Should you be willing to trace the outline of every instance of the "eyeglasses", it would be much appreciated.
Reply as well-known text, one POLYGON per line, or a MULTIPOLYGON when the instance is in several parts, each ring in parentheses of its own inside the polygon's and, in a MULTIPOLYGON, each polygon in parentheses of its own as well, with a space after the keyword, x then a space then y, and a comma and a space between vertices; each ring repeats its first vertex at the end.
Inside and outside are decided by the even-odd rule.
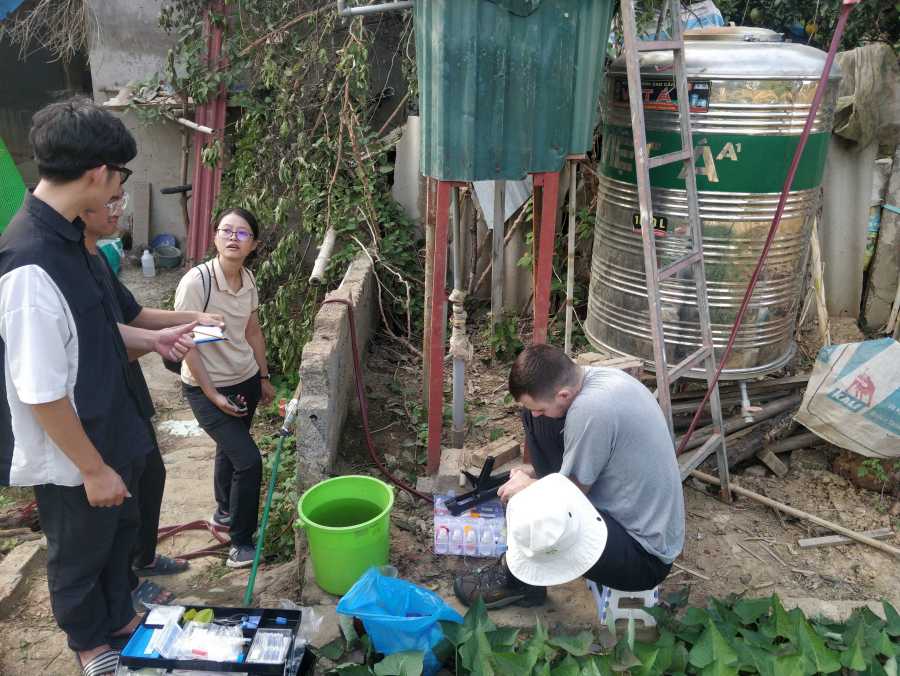
POLYGON ((120 185, 124 185, 127 181, 129 177, 133 174, 133 171, 127 168, 120 166, 112 164, 107 163, 105 166, 110 169, 119 173, 122 176, 120 185))
POLYGON ((108 211, 110 216, 114 216, 121 215, 125 210, 128 204, 129 198, 129 194, 124 192, 120 198, 109 201, 105 206, 108 211))
POLYGON ((216 232, 219 238, 225 240, 230 240, 235 237, 240 242, 245 242, 253 238, 253 233, 245 230, 233 230, 229 228, 218 228, 216 232))

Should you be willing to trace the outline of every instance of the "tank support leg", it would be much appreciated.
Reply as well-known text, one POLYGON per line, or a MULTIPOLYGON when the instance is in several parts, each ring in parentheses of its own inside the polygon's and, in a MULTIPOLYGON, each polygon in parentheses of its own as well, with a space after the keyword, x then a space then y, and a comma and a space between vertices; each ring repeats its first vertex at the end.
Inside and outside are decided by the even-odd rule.
POLYGON ((534 185, 540 188, 540 210, 535 209, 535 244, 537 248, 537 255, 534 260, 534 297, 533 344, 547 343, 548 320, 552 279, 552 270, 560 176, 558 172, 533 174, 534 185))

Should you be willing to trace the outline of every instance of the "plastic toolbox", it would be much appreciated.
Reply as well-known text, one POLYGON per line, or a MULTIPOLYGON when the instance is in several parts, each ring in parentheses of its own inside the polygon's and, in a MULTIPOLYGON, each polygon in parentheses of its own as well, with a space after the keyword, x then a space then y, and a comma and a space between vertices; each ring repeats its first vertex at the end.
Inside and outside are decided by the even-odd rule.
POLYGON ((134 670, 148 668, 152 669, 187 670, 203 672, 236 673, 276 676, 295 676, 312 673, 314 658, 311 652, 297 642, 297 632, 301 619, 301 610, 263 609, 205 606, 185 606, 185 611, 209 608, 213 611, 214 620, 233 620, 245 617, 260 618, 257 628, 243 628, 244 638, 250 639, 239 662, 225 662, 197 659, 167 659, 157 653, 145 654, 145 649, 155 628, 145 626, 147 613, 120 654, 120 665, 134 670), (290 630, 293 639, 285 661, 279 664, 253 663, 244 661, 256 632, 261 629, 271 629, 290 630))

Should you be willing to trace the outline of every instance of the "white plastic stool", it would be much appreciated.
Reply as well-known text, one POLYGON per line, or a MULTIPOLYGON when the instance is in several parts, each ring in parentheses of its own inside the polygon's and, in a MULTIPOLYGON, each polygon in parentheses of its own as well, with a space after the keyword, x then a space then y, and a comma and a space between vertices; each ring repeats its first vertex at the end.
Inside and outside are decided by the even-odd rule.
POLYGON ((587 581, 587 586, 591 590, 598 608, 598 613, 601 624, 606 625, 610 623, 614 624, 617 620, 630 618, 641 621, 648 627, 656 626, 656 620, 644 609, 655 607, 659 600, 659 586, 650 590, 631 592, 616 590, 602 585, 602 592, 594 581, 587 581), (622 599, 630 599, 642 601, 643 608, 623 608, 619 606, 622 599))

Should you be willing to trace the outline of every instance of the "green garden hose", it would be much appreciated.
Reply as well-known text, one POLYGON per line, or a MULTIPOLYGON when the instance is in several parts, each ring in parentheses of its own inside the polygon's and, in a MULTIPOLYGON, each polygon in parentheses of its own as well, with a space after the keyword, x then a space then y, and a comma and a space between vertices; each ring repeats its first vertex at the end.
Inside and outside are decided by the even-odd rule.
POLYGON ((291 400, 287 405, 283 424, 278 434, 278 440, 270 477, 266 499, 257 539, 255 553, 250 576, 243 600, 243 605, 249 607, 251 602, 260 559, 265 540, 265 535, 268 523, 271 505, 274 493, 280 461, 285 439, 291 435, 290 429, 296 419, 299 399, 300 385, 291 400))

